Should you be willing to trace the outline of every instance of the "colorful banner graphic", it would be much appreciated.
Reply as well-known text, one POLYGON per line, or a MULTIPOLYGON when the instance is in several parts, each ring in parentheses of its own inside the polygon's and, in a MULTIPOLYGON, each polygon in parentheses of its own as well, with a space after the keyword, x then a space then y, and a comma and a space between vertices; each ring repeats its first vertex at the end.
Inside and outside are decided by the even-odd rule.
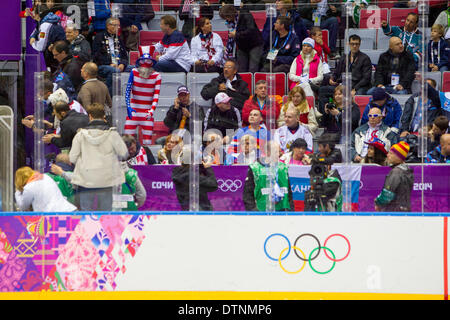
MULTIPOLYGON (((441 178, 450 176, 450 166, 429 165, 427 166, 410 166, 414 171, 415 181, 411 197, 412 212, 450 212, 450 180, 441 178)), ((390 167, 368 166, 355 166, 336 166, 344 181, 351 181, 351 191, 352 211, 369 212, 374 211, 374 200, 382 189, 386 175, 390 172, 390 167)), ((141 210, 156 211, 176 211, 180 210, 171 176, 174 166, 155 165, 153 166, 140 166, 134 167, 139 171, 139 176, 147 190, 147 200, 141 210)), ((215 211, 245 211, 242 199, 243 190, 248 168, 247 166, 213 166, 219 186, 219 190, 208 194, 210 200, 215 211)), ((296 211, 303 211, 304 192, 310 188, 308 176, 309 166, 292 166, 290 170, 291 186, 296 207, 296 211)))

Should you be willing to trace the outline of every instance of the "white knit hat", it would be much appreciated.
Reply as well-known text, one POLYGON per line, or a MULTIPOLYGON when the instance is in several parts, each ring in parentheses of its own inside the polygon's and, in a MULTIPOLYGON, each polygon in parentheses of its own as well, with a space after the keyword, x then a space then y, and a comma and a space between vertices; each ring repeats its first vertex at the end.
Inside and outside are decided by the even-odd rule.
POLYGON ((58 101, 62 101, 66 103, 68 103, 70 102, 68 97, 65 91, 61 88, 59 88, 48 97, 49 102, 54 106, 58 101))
POLYGON ((315 45, 315 41, 311 38, 307 37, 309 38, 305 38, 302 43, 302 45, 307 44, 311 46, 313 49, 315 45))

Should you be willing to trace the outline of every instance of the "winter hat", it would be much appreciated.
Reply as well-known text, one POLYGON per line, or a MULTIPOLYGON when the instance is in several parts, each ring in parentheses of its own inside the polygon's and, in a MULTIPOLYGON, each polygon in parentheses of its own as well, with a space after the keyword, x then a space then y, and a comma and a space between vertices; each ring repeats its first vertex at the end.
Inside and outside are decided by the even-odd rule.
POLYGON ((311 38, 307 37, 309 38, 305 38, 302 43, 302 45, 307 44, 311 46, 313 49, 315 45, 315 41, 311 38))
POLYGON ((391 147, 390 152, 394 153, 395 155, 403 161, 405 160, 409 152, 410 148, 409 144, 403 141, 400 141, 400 142, 396 144, 391 147))
POLYGON ((380 87, 376 87, 373 91, 372 96, 373 101, 379 101, 383 100, 387 98, 387 94, 385 90, 386 89, 384 89, 380 87))
POLYGON ((59 88, 51 94, 48 98, 49 102, 54 106, 58 101, 62 101, 66 103, 69 103, 70 101, 67 94, 66 93, 62 88, 59 88))
POLYGON ((369 141, 365 143, 374 147, 380 150, 386 155, 388 153, 385 148, 385 144, 382 140, 375 136, 369 141))
POLYGON ((141 67, 139 66, 148 67, 152 67, 155 63, 156 65, 156 60, 151 56, 153 55, 155 50, 155 46, 139 46, 139 53, 140 57, 137 59, 136 63, 136 67, 141 67))

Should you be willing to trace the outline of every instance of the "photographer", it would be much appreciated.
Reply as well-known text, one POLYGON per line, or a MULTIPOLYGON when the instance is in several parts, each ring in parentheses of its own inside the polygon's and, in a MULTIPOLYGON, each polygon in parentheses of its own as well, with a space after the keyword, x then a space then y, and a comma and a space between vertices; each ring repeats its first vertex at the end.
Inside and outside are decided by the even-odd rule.
POLYGON ((311 160, 312 166, 309 172, 310 178, 311 189, 305 192, 305 198, 304 211, 316 211, 341 212, 342 208, 343 200, 341 186, 342 188, 342 180, 339 173, 336 169, 330 169, 333 162, 332 158, 317 155, 311 160))

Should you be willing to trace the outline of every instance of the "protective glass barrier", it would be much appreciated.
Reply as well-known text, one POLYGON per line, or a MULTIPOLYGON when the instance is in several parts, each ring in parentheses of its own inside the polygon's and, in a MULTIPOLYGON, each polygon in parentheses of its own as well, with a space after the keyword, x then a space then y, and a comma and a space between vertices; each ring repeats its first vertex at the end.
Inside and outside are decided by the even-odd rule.
MULTIPOLYGON (((134 197, 135 209, 150 211, 269 211, 330 211, 365 212, 406 210, 424 212, 448 211, 448 179, 437 180, 439 176, 448 177, 448 166, 427 163, 431 161, 446 162, 446 151, 430 154, 440 143, 440 136, 445 132, 446 100, 446 75, 438 40, 435 49, 428 53, 428 45, 433 35, 431 29, 441 11, 420 1, 416 3, 379 1, 366 6, 350 2, 321 2, 314 4, 274 2, 265 4, 236 2, 226 5, 217 3, 191 2, 135 4, 115 2, 109 7, 73 4, 64 5, 58 14, 75 58, 80 61, 80 84, 70 101, 77 101, 85 110, 94 101, 81 91, 96 79, 104 84, 111 100, 104 102, 107 122, 121 135, 129 153, 127 162, 135 181, 134 185, 115 184, 116 210, 134 197), (411 199, 389 191, 385 182, 386 175, 396 172, 384 162, 392 146, 397 157, 405 162, 413 171, 405 170, 394 182, 412 188, 411 199)), ((41 137, 35 136, 34 165, 40 170, 47 165, 41 137)), ((36 92, 35 117, 44 121, 43 103, 36 92)), ((45 74, 34 74, 34 83, 38 91, 44 90, 45 74)), ((106 163, 108 174, 122 176, 117 167, 106 163)), ((49 64, 57 70, 58 64, 49 64)), ((447 29, 444 25, 443 39, 447 29)))

